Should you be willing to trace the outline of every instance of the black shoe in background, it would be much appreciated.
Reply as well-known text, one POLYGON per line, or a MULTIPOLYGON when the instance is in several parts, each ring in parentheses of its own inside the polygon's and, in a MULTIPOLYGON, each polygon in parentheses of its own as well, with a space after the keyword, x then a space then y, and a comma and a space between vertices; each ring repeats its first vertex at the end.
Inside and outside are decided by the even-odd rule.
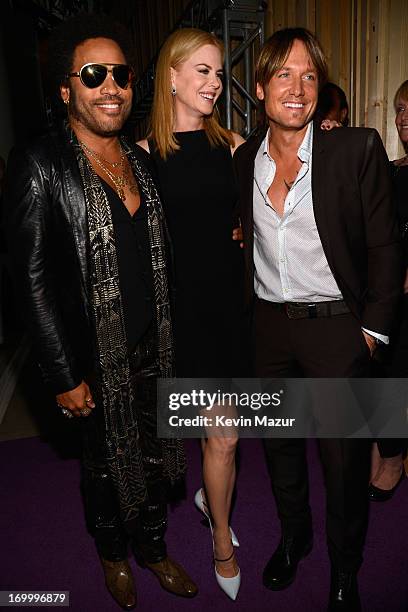
POLYGON ((402 472, 400 477, 396 484, 393 488, 386 490, 380 488, 370 483, 368 489, 368 496, 370 501, 380 502, 384 502, 390 500, 401 483, 405 480, 406 476, 404 466, 402 466, 402 472))

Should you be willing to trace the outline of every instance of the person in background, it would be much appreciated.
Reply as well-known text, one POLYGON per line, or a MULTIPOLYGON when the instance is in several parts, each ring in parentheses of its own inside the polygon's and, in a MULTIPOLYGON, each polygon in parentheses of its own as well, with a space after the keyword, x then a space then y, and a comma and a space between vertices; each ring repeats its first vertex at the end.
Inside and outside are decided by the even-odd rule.
MULTIPOLYGON (((238 135, 222 127, 219 122, 216 105, 223 89, 223 45, 213 34, 196 29, 179 29, 168 38, 162 48, 157 62, 150 134, 140 145, 150 153, 156 165, 165 213, 174 249, 176 297, 175 315, 176 369, 177 376, 195 378, 222 378, 246 375, 244 361, 246 349, 244 324, 242 318, 242 253, 237 242, 233 242, 231 235, 238 222, 234 217, 238 194, 233 170, 232 157, 236 149, 244 140, 238 135)), ((203 444, 203 472, 204 488, 196 492, 195 503, 209 518, 212 529, 216 580, 229 597, 236 599, 240 584, 240 571, 235 558, 233 544, 238 545, 235 534, 229 529, 229 517, 235 480, 235 455, 237 436, 233 434, 226 437, 210 436, 203 444)))
MULTIPOLYGON (((393 202, 396 207, 403 247, 404 278, 403 283, 403 301, 399 320, 392 335, 388 354, 383 365, 384 369, 382 373, 392 378, 408 378, 408 79, 399 86, 394 98, 395 122, 399 137, 405 149, 405 155, 401 158, 390 162, 390 167, 392 179, 392 196, 393 202)), ((400 484, 404 481, 406 476, 403 461, 407 446, 407 440, 393 439, 380 439, 373 447, 372 457, 371 478, 368 491, 370 500, 379 502, 390 500, 400 484)))
POLYGON ((56 89, 67 110, 68 122, 25 147, 11 152, 5 196, 7 211, 7 230, 11 261, 20 303, 44 379, 56 396, 56 405, 66 418, 77 418, 83 445, 82 480, 86 517, 104 571, 107 588, 122 610, 136 607, 136 592, 128 557, 129 544, 140 563, 151 570, 163 588, 180 596, 193 597, 198 589, 181 566, 167 555, 165 539, 169 490, 185 473, 185 459, 181 441, 157 439, 156 378, 173 374, 173 353, 166 251, 166 231, 161 203, 147 154, 139 147, 131 146, 120 134, 132 107, 131 44, 125 29, 108 18, 92 15, 82 15, 64 23, 53 33, 49 54, 56 89))
POLYGON ((330 120, 339 123, 342 127, 347 127, 349 123, 349 108, 345 92, 337 85, 331 82, 327 82, 322 88, 319 94, 316 115, 319 119, 326 120, 330 120))
MULTIPOLYGON (((383 346, 379 352, 379 358, 373 361, 372 375, 383 377, 408 377, 408 203, 408 84, 406 80, 398 89, 394 97, 394 106, 396 114, 395 122, 400 139, 407 153, 403 157, 390 163, 390 168, 392 179, 392 200, 396 207, 402 241, 405 272, 403 286, 403 304, 388 347, 383 346)), ((370 482, 368 488, 368 494, 371 501, 381 502, 390 500, 406 476, 403 463, 403 457, 406 450, 406 440, 388 438, 380 439, 373 443, 371 461, 370 482)), ((322 120, 321 129, 327 130, 348 125, 348 114, 342 115, 341 108, 349 110, 344 92, 336 85, 329 83, 323 89, 319 97, 317 116, 322 120)))

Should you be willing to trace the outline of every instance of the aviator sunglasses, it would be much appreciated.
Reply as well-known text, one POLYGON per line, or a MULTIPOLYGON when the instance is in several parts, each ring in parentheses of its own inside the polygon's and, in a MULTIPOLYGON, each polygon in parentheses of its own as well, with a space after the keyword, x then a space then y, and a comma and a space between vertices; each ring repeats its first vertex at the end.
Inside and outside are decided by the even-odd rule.
POLYGON ((121 64, 111 64, 89 63, 81 67, 80 72, 73 72, 66 75, 68 77, 79 77, 82 84, 86 87, 92 89, 100 86, 105 80, 108 74, 111 73, 113 79, 120 89, 126 89, 132 80, 134 74, 132 69, 129 65, 121 64))

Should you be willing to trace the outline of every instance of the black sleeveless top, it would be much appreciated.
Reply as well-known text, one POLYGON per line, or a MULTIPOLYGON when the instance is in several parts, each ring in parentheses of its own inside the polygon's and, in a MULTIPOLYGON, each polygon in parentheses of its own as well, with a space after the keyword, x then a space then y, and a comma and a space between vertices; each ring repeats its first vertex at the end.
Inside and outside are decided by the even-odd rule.
POLYGON ((239 221, 234 216, 238 196, 229 147, 211 147, 204 130, 180 133, 175 134, 181 148, 163 161, 150 141, 149 146, 157 170, 165 214, 174 251, 176 296, 175 301, 175 333, 177 377, 216 377, 243 376, 244 343, 239 337, 244 335, 242 324, 243 309, 242 302, 243 257, 238 242, 232 240, 232 231, 239 221))

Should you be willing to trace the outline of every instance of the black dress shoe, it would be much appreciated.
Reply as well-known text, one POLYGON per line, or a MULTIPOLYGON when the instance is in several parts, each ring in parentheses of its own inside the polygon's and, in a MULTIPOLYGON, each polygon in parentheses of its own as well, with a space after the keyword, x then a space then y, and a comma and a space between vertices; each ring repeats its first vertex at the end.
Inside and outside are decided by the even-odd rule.
POLYGON ((263 582, 264 586, 272 590, 282 590, 289 586, 295 579, 298 564, 301 559, 309 554, 312 549, 313 543, 312 533, 308 532, 304 535, 290 535, 286 534, 282 535, 279 545, 264 569, 263 576, 263 582))
POLYGON ((361 612, 361 605, 358 588, 356 573, 352 572, 346 572, 332 568, 330 594, 328 612, 361 612))
POLYGON ((370 501, 382 502, 390 500, 401 483, 406 478, 405 470, 403 467, 401 475, 398 481, 394 487, 388 490, 381 489, 370 483, 368 489, 368 494, 370 501))
POLYGON ((133 576, 129 564, 127 560, 119 561, 108 561, 101 557, 100 558, 104 572, 106 585, 110 593, 114 599, 123 610, 130 610, 136 607, 136 594, 133 576))

